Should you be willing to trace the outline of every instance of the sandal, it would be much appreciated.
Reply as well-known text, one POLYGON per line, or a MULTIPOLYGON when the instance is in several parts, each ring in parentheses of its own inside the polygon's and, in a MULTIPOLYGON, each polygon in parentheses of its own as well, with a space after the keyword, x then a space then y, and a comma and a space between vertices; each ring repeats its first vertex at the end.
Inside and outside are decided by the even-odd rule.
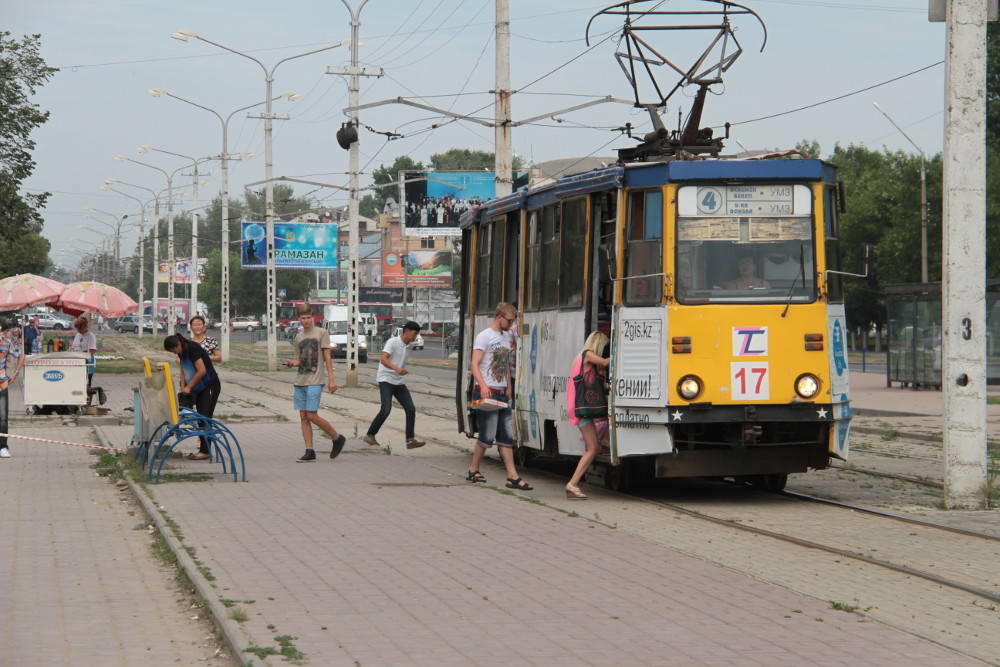
POLYGON ((467 480, 476 483, 484 483, 487 481, 485 477, 481 472, 469 470, 467 476, 467 480))
POLYGON ((506 488, 516 489, 524 491, 528 491, 533 490, 533 486, 524 481, 522 478, 518 477, 519 478, 507 478, 506 488))
POLYGON ((206 452, 202 452, 198 451, 200 452, 195 452, 188 455, 187 458, 190 460, 205 460, 210 458, 210 454, 206 452))

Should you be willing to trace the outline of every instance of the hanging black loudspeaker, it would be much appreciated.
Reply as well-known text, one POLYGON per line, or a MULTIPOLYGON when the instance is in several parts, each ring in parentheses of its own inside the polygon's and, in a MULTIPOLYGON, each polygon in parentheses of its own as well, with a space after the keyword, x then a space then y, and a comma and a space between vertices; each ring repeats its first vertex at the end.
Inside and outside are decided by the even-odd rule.
POLYGON ((358 134, 356 128, 350 123, 344 123, 340 129, 336 133, 336 139, 341 148, 348 150, 352 144, 358 141, 358 134))

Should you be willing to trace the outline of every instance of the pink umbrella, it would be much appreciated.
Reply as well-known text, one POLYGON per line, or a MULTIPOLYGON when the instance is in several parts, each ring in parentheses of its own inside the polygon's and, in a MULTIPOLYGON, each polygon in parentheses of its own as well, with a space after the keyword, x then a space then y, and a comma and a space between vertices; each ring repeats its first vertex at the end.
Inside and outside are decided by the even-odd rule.
POLYGON ((67 284, 54 307, 71 315, 78 315, 88 312, 93 312, 101 314, 107 317, 117 317, 138 311, 138 305, 133 299, 117 288, 91 280, 67 284))
POLYGON ((13 311, 20 310, 30 305, 54 303, 58 298, 66 286, 61 282, 29 273, 10 276, 0 280, 0 311, 13 311))

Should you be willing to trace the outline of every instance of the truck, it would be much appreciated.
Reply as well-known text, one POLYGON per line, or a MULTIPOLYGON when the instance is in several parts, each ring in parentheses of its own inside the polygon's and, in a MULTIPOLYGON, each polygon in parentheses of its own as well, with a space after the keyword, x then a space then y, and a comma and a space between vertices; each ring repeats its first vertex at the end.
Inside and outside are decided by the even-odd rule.
MULTIPOLYGON (((326 304, 323 313, 326 328, 329 334, 332 357, 337 358, 346 358, 348 345, 348 309, 346 305, 326 304)), ((363 327, 357 327, 358 362, 367 364, 367 336, 363 333, 363 327)), ((366 321, 366 315, 358 315, 362 323, 366 321)))

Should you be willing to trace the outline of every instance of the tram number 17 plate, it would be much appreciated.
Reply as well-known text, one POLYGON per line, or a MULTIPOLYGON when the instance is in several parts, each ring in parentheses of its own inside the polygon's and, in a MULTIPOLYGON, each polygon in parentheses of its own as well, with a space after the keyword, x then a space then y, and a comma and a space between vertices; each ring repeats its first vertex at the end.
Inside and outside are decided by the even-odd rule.
POLYGON ((769 367, 767 362, 731 362, 731 396, 733 400, 769 400, 769 367))

